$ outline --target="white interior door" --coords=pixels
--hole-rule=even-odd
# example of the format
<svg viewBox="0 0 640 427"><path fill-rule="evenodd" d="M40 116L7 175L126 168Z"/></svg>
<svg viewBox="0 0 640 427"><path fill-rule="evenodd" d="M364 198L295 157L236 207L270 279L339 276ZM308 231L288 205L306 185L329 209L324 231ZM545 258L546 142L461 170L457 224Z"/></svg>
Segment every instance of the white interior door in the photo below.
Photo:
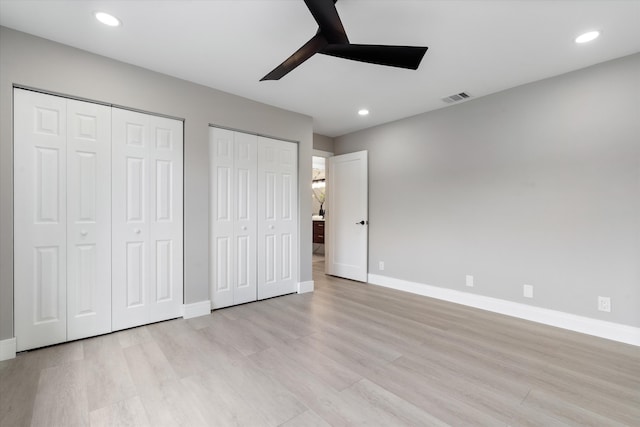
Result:
<svg viewBox="0 0 640 427"><path fill-rule="evenodd" d="M258 300L295 292L297 288L298 238L297 233L298 223L297 212L298 208L297 169L297 161L298 157L297 144L263 137L259 137L258 144Z"/></svg>
<svg viewBox="0 0 640 427"><path fill-rule="evenodd" d="M210 154L211 174L210 178L211 200L210 213L212 221L211 226L211 266L210 275L212 308L218 308L253 301L257 299L257 210L256 206L257 194L257 136L218 128L210 128Z"/></svg>
<svg viewBox="0 0 640 427"><path fill-rule="evenodd" d="M67 340L73 340L111 332L111 108L107 106L67 99L67 284Z"/></svg>
<svg viewBox="0 0 640 427"><path fill-rule="evenodd" d="M67 270L66 217L66 126L66 99L23 90L14 89L14 268L15 330L17 350L20 351L66 341L66 274Z"/></svg>
<svg viewBox="0 0 640 427"><path fill-rule="evenodd" d="M327 206L325 215L326 231L325 241L326 245L325 266L327 274L364 282L367 282L368 224L368 161L367 150L343 155L335 156L328 158Z"/></svg>
<svg viewBox="0 0 640 427"><path fill-rule="evenodd" d="M180 316L183 297L183 135L183 125L180 121L114 108L112 112L112 221L113 227L112 296L113 300L112 317L113 330L117 330L168 319Z"/></svg>

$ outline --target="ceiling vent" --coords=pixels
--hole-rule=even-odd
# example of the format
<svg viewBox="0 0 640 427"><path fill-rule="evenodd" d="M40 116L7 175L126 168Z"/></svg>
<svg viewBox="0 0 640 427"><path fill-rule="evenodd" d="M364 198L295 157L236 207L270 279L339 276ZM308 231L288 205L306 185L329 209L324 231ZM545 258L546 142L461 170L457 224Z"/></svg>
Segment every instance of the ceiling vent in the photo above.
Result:
<svg viewBox="0 0 640 427"><path fill-rule="evenodd" d="M465 92L460 92L462 93L455 94L441 99L446 103L452 103L462 101L471 97L470 95Z"/></svg>

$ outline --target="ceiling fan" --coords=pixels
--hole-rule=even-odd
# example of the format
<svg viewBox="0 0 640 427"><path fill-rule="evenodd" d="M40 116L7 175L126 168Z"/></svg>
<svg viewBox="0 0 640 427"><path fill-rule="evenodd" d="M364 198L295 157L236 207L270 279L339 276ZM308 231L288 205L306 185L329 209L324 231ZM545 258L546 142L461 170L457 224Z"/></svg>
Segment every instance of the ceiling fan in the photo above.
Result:
<svg viewBox="0 0 640 427"><path fill-rule="evenodd" d="M429 47L376 45L350 44L335 5L336 0L304 0L309 10L320 27L314 37L313 37L292 55L260 80L278 80L290 72L312 56L317 53L363 62L416 70Z"/></svg>

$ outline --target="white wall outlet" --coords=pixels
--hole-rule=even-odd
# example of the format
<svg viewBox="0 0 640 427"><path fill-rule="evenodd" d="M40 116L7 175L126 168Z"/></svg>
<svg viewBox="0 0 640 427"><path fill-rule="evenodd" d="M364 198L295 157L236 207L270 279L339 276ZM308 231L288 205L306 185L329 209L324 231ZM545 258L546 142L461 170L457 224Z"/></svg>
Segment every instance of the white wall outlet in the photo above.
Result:
<svg viewBox="0 0 640 427"><path fill-rule="evenodd" d="M609 297L605 297L599 296L598 299L598 310L600 311L607 312L611 312L611 298Z"/></svg>
<svg viewBox="0 0 640 427"><path fill-rule="evenodd" d="M474 277L471 275L466 275L466 286L469 287L473 287L474 285Z"/></svg>
<svg viewBox="0 0 640 427"><path fill-rule="evenodd" d="M379 261L379 269L380 271L384 271L385 268L384 261Z"/></svg>
<svg viewBox="0 0 640 427"><path fill-rule="evenodd" d="M523 287L523 296L527 298L533 298L533 286L531 285L524 284Z"/></svg>

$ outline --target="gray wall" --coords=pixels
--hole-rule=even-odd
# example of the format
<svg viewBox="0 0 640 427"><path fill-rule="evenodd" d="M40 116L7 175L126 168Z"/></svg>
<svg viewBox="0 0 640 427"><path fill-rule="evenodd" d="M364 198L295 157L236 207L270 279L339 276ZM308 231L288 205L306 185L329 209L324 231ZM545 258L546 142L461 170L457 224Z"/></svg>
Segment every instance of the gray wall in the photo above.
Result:
<svg viewBox="0 0 640 427"><path fill-rule="evenodd" d="M334 152L334 139L327 136L322 135L314 133L313 136L313 149L320 150L328 152Z"/></svg>
<svg viewBox="0 0 640 427"><path fill-rule="evenodd" d="M443 109L336 138L335 154L369 150L370 233L369 262L370 273L489 296L633 326L640 326L640 53ZM612 297L612 313L597 312L597 296ZM522 298L522 284L534 285L534 299ZM475 288L465 287L465 274L475 275ZM385 261L385 272L378 271L378 261Z"/></svg>
<svg viewBox="0 0 640 427"><path fill-rule="evenodd" d="M0 29L0 291L0 340L13 337L13 266L12 111L12 85L17 84L177 117L185 118L185 162L184 191L185 227L184 241L185 303L191 303L209 299L208 274L208 123L299 142L300 258L299 281L312 280L311 265L311 203L308 191L311 179L312 121L310 117L269 106L113 60L5 28Z"/></svg>

